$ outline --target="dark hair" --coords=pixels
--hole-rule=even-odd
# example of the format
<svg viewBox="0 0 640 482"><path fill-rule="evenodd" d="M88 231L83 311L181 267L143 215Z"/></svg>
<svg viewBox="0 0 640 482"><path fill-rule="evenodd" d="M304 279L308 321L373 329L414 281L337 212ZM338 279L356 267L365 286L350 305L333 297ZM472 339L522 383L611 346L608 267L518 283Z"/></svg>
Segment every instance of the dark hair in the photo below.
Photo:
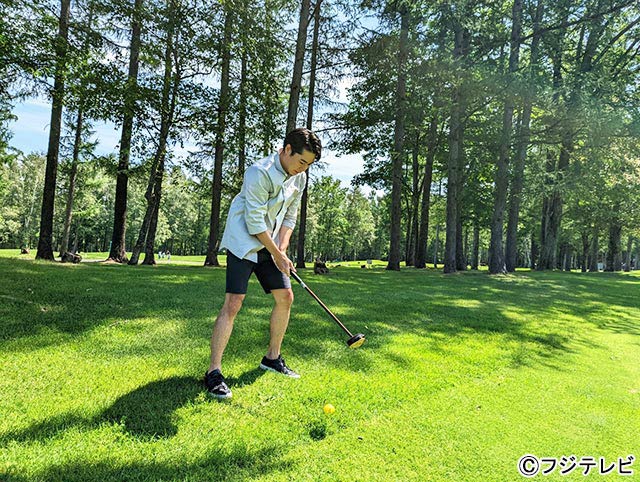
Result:
<svg viewBox="0 0 640 482"><path fill-rule="evenodd" d="M321 142L315 133L305 128L298 128L289 132L285 137L283 147L291 145L292 149L292 153L302 154L304 149L315 154L315 161L320 160L322 147Z"/></svg>

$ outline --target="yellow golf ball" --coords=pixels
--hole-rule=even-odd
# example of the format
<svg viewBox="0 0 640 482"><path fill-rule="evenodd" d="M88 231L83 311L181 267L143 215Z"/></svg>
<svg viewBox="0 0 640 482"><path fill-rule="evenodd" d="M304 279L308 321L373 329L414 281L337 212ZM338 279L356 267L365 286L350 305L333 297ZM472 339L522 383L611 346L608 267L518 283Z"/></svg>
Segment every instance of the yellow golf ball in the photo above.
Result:
<svg viewBox="0 0 640 482"><path fill-rule="evenodd" d="M335 411L335 407L331 404L326 404L323 408L325 414L333 414Z"/></svg>

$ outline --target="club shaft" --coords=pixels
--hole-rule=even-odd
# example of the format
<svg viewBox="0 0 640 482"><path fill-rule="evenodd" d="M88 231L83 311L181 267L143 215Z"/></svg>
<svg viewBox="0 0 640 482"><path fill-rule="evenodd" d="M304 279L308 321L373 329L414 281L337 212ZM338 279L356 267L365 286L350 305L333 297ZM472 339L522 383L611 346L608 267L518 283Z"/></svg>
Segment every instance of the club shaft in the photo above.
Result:
<svg viewBox="0 0 640 482"><path fill-rule="evenodd" d="M350 337L353 337L352 333L348 330L344 324L338 319L336 315L331 312L331 311L320 299L302 280L296 273L292 271L291 276L303 287L334 320Z"/></svg>

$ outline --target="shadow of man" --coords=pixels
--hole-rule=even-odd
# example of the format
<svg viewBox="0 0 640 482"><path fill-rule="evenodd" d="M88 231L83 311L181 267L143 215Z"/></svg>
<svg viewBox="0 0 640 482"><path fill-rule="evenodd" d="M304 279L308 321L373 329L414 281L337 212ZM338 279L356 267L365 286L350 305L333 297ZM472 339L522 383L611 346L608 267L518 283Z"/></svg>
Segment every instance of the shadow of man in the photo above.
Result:
<svg viewBox="0 0 640 482"><path fill-rule="evenodd" d="M98 417L98 422L103 421L122 424L127 432L135 436L143 438L166 438L174 436L177 432L177 427L172 419L175 411L192 401L202 392L202 385L201 381L192 377L174 377L152 382L129 393L116 400L113 405L104 411L102 415Z"/></svg>

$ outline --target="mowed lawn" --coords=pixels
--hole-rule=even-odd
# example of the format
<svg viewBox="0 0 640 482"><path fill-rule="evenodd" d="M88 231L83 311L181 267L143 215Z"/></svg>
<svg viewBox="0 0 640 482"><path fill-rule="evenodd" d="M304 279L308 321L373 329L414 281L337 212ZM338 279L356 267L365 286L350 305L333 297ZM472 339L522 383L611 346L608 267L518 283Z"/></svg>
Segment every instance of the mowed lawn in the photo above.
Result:
<svg viewBox="0 0 640 482"><path fill-rule="evenodd" d="M63 265L0 257L0 480L91 481L185 480L504 481L524 480L518 471L518 460L527 453L542 457L604 457L608 464L628 455L640 456L640 274L518 272L514 275L491 277L482 272L446 276L436 270L387 272L381 263L371 270L343 264L324 277L303 270L300 275L353 331L365 333L368 341L358 351L346 348L346 336L299 286L295 286L296 299L283 351L287 363L303 375L298 381L256 369L266 349L271 302L254 278L225 355L224 370L235 396L229 403L209 400L200 381L208 364L210 331L224 296L224 269L176 263L133 267L95 263ZM583 466L563 477L558 467L543 480L583 480ZM322 411L326 402L337 408L331 416ZM640 475L640 461L629 467ZM617 469L603 480L618 479ZM589 478L601 480L595 468Z"/></svg>

